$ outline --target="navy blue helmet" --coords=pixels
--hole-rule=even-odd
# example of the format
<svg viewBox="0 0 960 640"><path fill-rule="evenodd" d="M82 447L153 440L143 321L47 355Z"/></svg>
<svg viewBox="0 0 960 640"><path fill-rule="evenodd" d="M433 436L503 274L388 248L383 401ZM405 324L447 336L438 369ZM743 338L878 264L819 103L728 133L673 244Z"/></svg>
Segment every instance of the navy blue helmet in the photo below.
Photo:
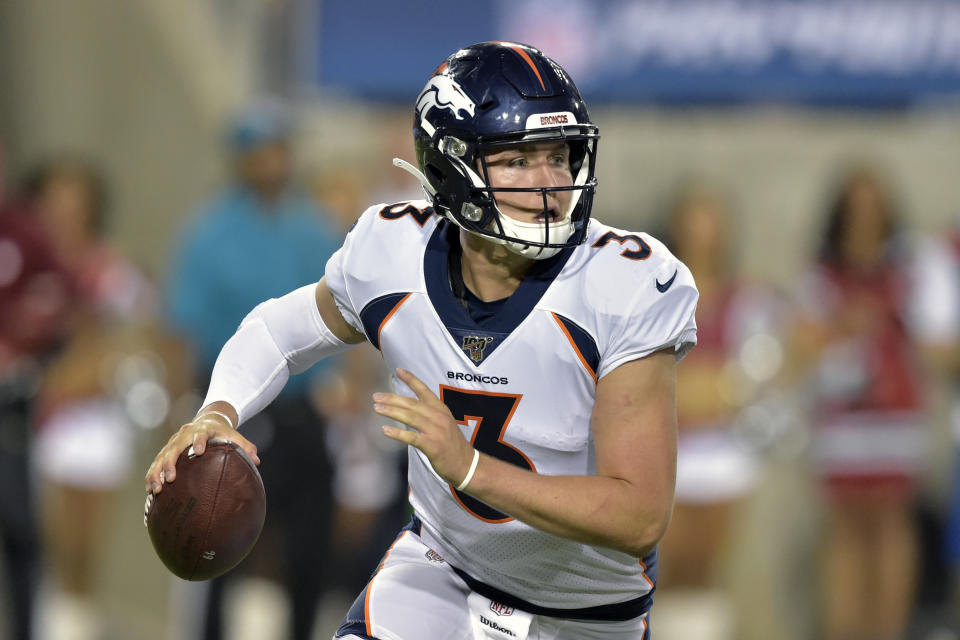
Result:
<svg viewBox="0 0 960 640"><path fill-rule="evenodd" d="M538 259L551 257L562 249L584 242L596 186L595 169L598 129L591 122L585 104L570 76L555 62L531 46L508 42L486 42L458 50L437 68L418 97L414 116L414 137L420 173L407 164L404 168L418 174L437 212L464 229L489 238L522 255ZM569 144L572 186L524 188L491 188L484 156L511 146L560 141ZM541 222L523 223L507 217L497 208L496 193L508 191L539 192L546 212L548 192L561 190L574 191L569 209L553 222L548 214Z"/></svg>

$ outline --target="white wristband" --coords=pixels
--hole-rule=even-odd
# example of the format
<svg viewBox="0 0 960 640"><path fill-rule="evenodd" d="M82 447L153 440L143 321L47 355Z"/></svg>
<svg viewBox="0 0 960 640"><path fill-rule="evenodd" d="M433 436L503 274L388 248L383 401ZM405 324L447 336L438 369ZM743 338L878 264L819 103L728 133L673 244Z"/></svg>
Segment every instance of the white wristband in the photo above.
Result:
<svg viewBox="0 0 960 640"><path fill-rule="evenodd" d="M230 426L230 427L234 429L236 428L229 416L223 412L216 410L207 410L198 415L197 418L209 415L218 415L224 418Z"/></svg>
<svg viewBox="0 0 960 640"><path fill-rule="evenodd" d="M478 465L480 454L478 450L474 449L474 454L472 462L468 472L464 479L456 488L457 491L464 491L473 477Z"/></svg>

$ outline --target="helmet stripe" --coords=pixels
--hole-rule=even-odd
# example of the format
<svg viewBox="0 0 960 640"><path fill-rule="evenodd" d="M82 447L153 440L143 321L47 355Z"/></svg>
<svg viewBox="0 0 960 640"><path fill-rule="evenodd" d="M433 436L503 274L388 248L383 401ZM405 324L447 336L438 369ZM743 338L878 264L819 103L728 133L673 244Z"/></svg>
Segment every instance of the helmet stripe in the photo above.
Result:
<svg viewBox="0 0 960 640"><path fill-rule="evenodd" d="M519 47L514 45L503 43L503 45L511 49L519 55L533 70L544 92L546 88L540 73L537 67L532 59L526 51Z"/></svg>

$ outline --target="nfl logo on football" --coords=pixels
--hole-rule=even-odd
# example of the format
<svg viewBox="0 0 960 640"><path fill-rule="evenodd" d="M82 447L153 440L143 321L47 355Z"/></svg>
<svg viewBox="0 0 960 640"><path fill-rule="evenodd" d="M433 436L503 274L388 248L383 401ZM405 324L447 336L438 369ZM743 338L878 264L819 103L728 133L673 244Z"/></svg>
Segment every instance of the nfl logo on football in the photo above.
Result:
<svg viewBox="0 0 960 640"><path fill-rule="evenodd" d="M490 609L495 613L501 616L510 616L514 612L513 608L503 604L497 602L491 601L490 605Z"/></svg>

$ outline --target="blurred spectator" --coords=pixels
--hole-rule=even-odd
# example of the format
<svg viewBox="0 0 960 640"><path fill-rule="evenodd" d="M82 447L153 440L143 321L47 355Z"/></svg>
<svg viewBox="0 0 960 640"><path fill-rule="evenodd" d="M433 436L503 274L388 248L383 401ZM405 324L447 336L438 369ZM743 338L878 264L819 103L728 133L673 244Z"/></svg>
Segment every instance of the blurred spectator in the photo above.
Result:
<svg viewBox="0 0 960 640"><path fill-rule="evenodd" d="M380 119L378 132L380 144L375 155L376 161L371 171L365 173L374 177L374 183L366 194L367 198L361 205L365 207L371 203L393 203L405 201L410 199L423 197L423 188L408 172L396 169L392 164L392 158L399 158L416 164L414 150L409 141L411 133L412 124L408 115L404 112L398 112L392 116L386 115Z"/></svg>
<svg viewBox="0 0 960 640"><path fill-rule="evenodd" d="M310 184L310 193L319 206L329 213L344 234L357 219L371 199L368 195L365 175L369 171L359 163L339 162L334 166L326 167L313 172Z"/></svg>
<svg viewBox="0 0 960 640"><path fill-rule="evenodd" d="M906 331L907 272L893 199L888 182L874 169L858 167L846 171L825 220L817 263L801 284L795 337L795 362L812 375L814 428L813 457L826 504L820 588L824 639L903 639L915 588L917 534L911 512L923 453L924 417L916 348Z"/></svg>
<svg viewBox="0 0 960 640"><path fill-rule="evenodd" d="M729 234L734 227L724 195L704 184L691 183L678 191L668 219L665 239L671 251L691 269L701 295L697 309L698 345L677 368L678 454L675 505L670 527L659 546L660 556L656 634L666 640L697 638L701 640L723 640L733 637L735 625L727 581L721 576L721 561L729 547L731 528L743 498L754 489L757 469L756 457L734 430L738 414L749 397L748 390L768 381L779 367L780 357L772 324L774 307L772 296L737 275L736 256ZM741 358L747 349L757 352L757 338L773 342L771 360L746 371Z"/></svg>
<svg viewBox="0 0 960 640"><path fill-rule="evenodd" d="M925 238L914 262L915 270L912 286L914 292L912 326L922 345L925 364L945 382L949 396L948 409L954 449L953 480L949 495L942 549L927 550L931 557L947 564L947 569L953 583L954 603L946 603L955 624L960 622L960 616L956 613L960 598L960 219L943 234Z"/></svg>
<svg viewBox="0 0 960 640"><path fill-rule="evenodd" d="M135 453L136 427L153 428L164 421L170 402L167 386L171 352L147 322L156 316L156 291L139 269L106 240L107 188L100 174L86 161L62 158L43 164L28 176L24 190L34 215L47 228L57 255L77 288L77 298L71 310L71 327L62 350L47 365L36 409L37 435L33 453L41 485L43 537L53 582L42 618L43 638L99 639L104 631L102 612L97 611L95 592L102 553L109 547L110 514L117 494L127 481Z"/></svg>
<svg viewBox="0 0 960 640"><path fill-rule="evenodd" d="M200 387L204 388L220 349L246 315L262 301L321 279L327 260L339 245L342 235L327 223L307 195L291 186L290 121L281 104L260 101L239 112L229 126L228 144L233 164L233 180L200 208L196 218L183 235L175 256L169 294L170 321L198 351ZM317 603L325 587L332 515L331 470L325 447L324 419L311 404L309 389L311 374L292 378L278 400L244 426L245 435L258 446L262 461L261 470L269 506L263 537L242 567L283 583L292 611L289 638L310 640ZM221 640L226 632L223 611L224 587L238 571L210 583L202 636L207 640ZM313 376L333 364L327 361L311 371Z"/></svg>
<svg viewBox="0 0 960 640"><path fill-rule="evenodd" d="M5 630L11 640L30 640L38 572L39 538L35 518L34 496L29 471L29 434L33 419L33 402L40 384L42 365L61 341L66 328L65 315L70 306L73 288L65 271L57 260L50 240L41 224L20 205L0 202L0 546L5 576L5 597L1 598Z"/></svg>

